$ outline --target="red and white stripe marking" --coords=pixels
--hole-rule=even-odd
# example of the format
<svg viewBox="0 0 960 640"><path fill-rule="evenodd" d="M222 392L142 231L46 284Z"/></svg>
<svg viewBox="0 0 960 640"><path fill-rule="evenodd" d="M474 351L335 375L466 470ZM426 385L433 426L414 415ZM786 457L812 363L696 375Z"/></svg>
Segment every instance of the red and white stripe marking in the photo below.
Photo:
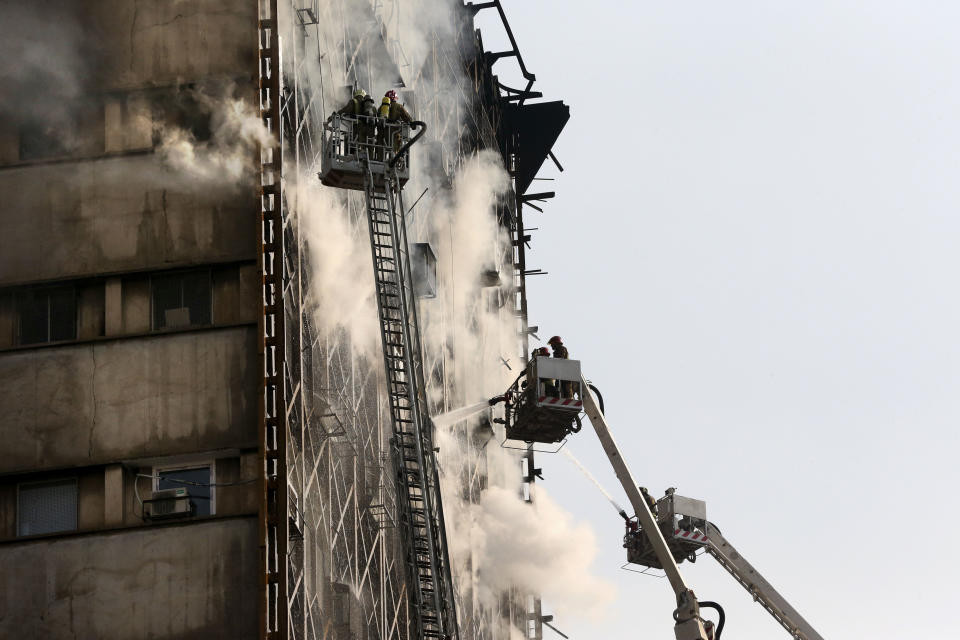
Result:
<svg viewBox="0 0 960 640"><path fill-rule="evenodd" d="M582 408L582 401L571 399L555 398L546 396L542 396L537 400L541 404L545 403L573 408Z"/></svg>
<svg viewBox="0 0 960 640"><path fill-rule="evenodd" d="M676 538L684 539L702 544L706 544L708 541L708 537L704 534L696 532L684 531L679 529L675 529L674 536Z"/></svg>

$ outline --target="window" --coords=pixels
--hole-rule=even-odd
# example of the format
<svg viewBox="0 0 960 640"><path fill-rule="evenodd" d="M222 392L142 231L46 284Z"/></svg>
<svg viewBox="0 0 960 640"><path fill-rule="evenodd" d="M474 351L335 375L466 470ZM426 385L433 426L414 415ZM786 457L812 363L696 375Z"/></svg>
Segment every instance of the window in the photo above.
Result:
<svg viewBox="0 0 960 640"><path fill-rule="evenodd" d="M215 496L214 494L212 465L206 465L186 468L168 468L155 470L155 490L160 490L178 488L185 488L190 496L191 503L195 515L210 515L215 512L214 505Z"/></svg>
<svg viewBox="0 0 960 640"><path fill-rule="evenodd" d="M51 111L44 112L43 117L23 124L19 130L19 155L21 161L31 161L82 156L103 153L103 104L91 96L85 96L81 99L66 102Z"/></svg>
<svg viewBox="0 0 960 640"><path fill-rule="evenodd" d="M18 490L18 508L17 527L19 536L26 536L74 530L77 528L77 503L78 499L76 479L60 480L19 484Z"/></svg>
<svg viewBox="0 0 960 640"><path fill-rule="evenodd" d="M152 294L153 330L211 325L211 275L209 269L200 271L183 272L153 277L151 281Z"/></svg>
<svg viewBox="0 0 960 640"><path fill-rule="evenodd" d="M21 160L33 160L67 156L71 150L68 143L69 133L66 129L48 125L30 124L20 129L20 147L19 152Z"/></svg>
<svg viewBox="0 0 960 640"><path fill-rule="evenodd" d="M25 345L76 339L77 323L77 305L75 288L70 286L23 291L17 295L17 305L19 328L19 344Z"/></svg>

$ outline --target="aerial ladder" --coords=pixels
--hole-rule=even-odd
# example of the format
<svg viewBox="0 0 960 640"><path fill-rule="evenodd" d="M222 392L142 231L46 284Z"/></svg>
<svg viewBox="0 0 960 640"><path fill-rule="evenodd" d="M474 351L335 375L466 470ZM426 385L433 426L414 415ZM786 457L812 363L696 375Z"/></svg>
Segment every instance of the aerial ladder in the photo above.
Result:
<svg viewBox="0 0 960 640"><path fill-rule="evenodd" d="M703 550L717 560L719 564L797 640L824 640L821 636L721 534L718 528L706 519L705 502L677 495L671 488L662 499L655 501L636 483L611 433L603 411L603 402L598 390L581 375L579 361L535 356L504 395L490 399L490 405L504 403L504 418L496 420L505 425L507 438L532 443L556 443L581 430L581 412L588 417L607 457L634 510L634 518L620 511L628 526L624 541L628 562L663 571L676 597L677 606L673 613L676 640L720 640L725 620L724 609L714 602L698 600L680 572L678 564L686 560L695 561L698 551ZM716 609L720 615L718 625L701 617L700 607Z"/></svg>
<svg viewBox="0 0 960 640"><path fill-rule="evenodd" d="M415 637L422 639L459 640L448 551L431 422L426 401L421 342L401 189L409 177L408 149L425 133L426 127L422 122L403 123L379 118L335 114L327 121L320 179L327 186L364 191L392 430L391 446L396 472L398 504L404 531ZM410 129L420 129L411 139Z"/></svg>

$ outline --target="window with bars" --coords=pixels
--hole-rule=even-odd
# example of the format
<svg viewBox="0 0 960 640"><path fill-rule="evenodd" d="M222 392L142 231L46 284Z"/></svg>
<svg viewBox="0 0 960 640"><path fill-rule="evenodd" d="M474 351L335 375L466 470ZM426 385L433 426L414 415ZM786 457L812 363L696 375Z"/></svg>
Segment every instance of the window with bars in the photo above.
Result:
<svg viewBox="0 0 960 640"><path fill-rule="evenodd" d="M211 325L212 318L211 273L209 269L152 276L151 281L152 326L156 330L202 326Z"/></svg>
<svg viewBox="0 0 960 640"><path fill-rule="evenodd" d="M75 340L77 336L77 306L76 291L73 286L61 286L28 290L17 293L16 300L19 344L26 345L71 340Z"/></svg>
<svg viewBox="0 0 960 640"><path fill-rule="evenodd" d="M75 530L77 528L78 494L76 478L49 481L22 483L18 486L17 536L26 536Z"/></svg>

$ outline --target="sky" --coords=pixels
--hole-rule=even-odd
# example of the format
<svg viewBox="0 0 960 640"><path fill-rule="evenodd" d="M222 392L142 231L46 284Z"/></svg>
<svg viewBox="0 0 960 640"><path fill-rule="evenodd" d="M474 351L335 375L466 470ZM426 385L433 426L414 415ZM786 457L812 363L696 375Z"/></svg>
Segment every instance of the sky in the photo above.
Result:
<svg viewBox="0 0 960 640"><path fill-rule="evenodd" d="M571 119L554 150L566 171L545 166L535 189L558 192L542 214L527 209L526 225L536 228L526 263L549 274L528 279L530 322L544 339L558 333L605 397L608 419L636 479L658 497L667 487L706 501L710 520L825 638L891 639L957 636L952 618L960 559L948 533L960 527L957 502L960 401L960 306L955 279L960 271L960 180L956 180L960 150L960 3L920 1L692 2L502 0L527 66L537 77L535 88L570 105ZM553 623L574 640L672 638L673 597L667 581L623 570L622 522L597 490L562 455L540 455L546 487L561 504L596 531L599 548L594 570L617 587L618 597L601 620L559 616ZM744 640L789 637L709 556L680 568L699 598L719 601L727 611L726 634ZM626 502L595 438L586 428L566 445L621 502ZM505 41L489 9L477 18L488 50ZM505 83L517 77L511 60L495 66Z"/></svg>

